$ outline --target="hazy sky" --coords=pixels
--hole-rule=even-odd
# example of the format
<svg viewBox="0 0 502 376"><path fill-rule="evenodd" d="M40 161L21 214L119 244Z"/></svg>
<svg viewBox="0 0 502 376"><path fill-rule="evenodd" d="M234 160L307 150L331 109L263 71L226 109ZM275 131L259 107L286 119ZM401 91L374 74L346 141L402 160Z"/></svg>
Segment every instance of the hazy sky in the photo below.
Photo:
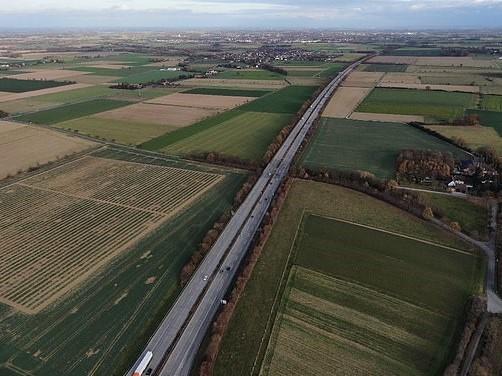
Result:
<svg viewBox="0 0 502 376"><path fill-rule="evenodd" d="M329 28L397 28L502 27L502 0L256 0L78 0L0 0L0 28L25 27L45 28L60 27L99 27L103 28L130 27L201 28L236 28L240 27L257 28L308 28L312 27Z"/></svg>

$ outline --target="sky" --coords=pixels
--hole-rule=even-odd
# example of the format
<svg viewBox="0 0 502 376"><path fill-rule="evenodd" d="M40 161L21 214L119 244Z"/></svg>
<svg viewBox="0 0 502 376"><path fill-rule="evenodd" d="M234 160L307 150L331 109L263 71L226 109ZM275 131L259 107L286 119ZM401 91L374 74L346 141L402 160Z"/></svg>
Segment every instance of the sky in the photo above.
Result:
<svg viewBox="0 0 502 376"><path fill-rule="evenodd" d="M0 29L17 28L147 28L151 27L171 29L224 28L288 29L294 28L373 29L475 28L502 28L502 0L242 0L44 0L0 0Z"/></svg>

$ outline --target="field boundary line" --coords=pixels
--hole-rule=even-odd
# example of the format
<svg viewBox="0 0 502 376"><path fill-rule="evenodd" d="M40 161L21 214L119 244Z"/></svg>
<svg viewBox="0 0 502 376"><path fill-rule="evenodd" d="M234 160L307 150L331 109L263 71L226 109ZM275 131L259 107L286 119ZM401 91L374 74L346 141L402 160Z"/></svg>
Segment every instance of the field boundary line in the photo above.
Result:
<svg viewBox="0 0 502 376"><path fill-rule="evenodd" d="M426 244L431 245L442 248L462 254L471 256L475 256L475 254L471 252L462 250L430 241L422 239L407 235L401 234L391 231L378 228L372 226L366 225L351 221L329 216L321 215L310 213L310 215L337 221L376 231L403 238L420 242Z"/></svg>
<svg viewBox="0 0 502 376"><path fill-rule="evenodd" d="M279 287L274 297L274 301L271 308L264 333L260 342L257 354L253 363L252 369L250 373L251 376L253 375L257 364L258 358L265 340L265 333L267 332L271 322L272 317L272 313L276 307L277 303L281 290L281 286L292 255L294 246L296 242L303 220L306 211L304 207L300 216L300 220L297 226L296 230L295 235L291 244L287 260L281 276ZM270 341L270 337L267 343L267 348Z"/></svg>

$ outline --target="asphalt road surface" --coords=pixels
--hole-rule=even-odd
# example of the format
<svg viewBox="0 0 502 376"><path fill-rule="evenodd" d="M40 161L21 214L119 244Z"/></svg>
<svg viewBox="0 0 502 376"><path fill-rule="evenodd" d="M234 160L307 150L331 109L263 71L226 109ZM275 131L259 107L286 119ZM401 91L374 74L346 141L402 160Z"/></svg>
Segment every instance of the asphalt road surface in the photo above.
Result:
<svg viewBox="0 0 502 376"><path fill-rule="evenodd" d="M266 167L246 199L235 213L178 298L146 346L143 352L126 375L132 376L135 369L147 352L151 351L153 356L147 370L151 375L174 376L188 375L199 347L225 295L228 290L256 232L271 203L276 192L289 170L292 161L308 131L335 90L347 75L359 65L360 61L353 64L342 72L327 85L304 114L274 157Z"/></svg>

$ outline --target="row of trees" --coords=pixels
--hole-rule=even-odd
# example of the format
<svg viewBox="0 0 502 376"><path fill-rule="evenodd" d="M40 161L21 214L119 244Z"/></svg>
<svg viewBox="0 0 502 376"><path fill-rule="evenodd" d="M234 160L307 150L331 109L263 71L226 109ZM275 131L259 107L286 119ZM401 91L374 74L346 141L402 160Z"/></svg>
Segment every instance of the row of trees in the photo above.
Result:
<svg viewBox="0 0 502 376"><path fill-rule="evenodd" d="M400 152L396 160L396 173L399 180L403 179L408 181L413 180L420 180L426 178L432 178L436 180L445 180L450 179L453 174L455 166L455 161L451 153L446 152L423 150L416 150L408 149Z"/></svg>
<svg viewBox="0 0 502 376"><path fill-rule="evenodd" d="M265 63L260 65L260 68L266 70L271 71L269 72L277 73L282 75L287 76L288 74L287 70L284 69L270 64L265 64Z"/></svg>

